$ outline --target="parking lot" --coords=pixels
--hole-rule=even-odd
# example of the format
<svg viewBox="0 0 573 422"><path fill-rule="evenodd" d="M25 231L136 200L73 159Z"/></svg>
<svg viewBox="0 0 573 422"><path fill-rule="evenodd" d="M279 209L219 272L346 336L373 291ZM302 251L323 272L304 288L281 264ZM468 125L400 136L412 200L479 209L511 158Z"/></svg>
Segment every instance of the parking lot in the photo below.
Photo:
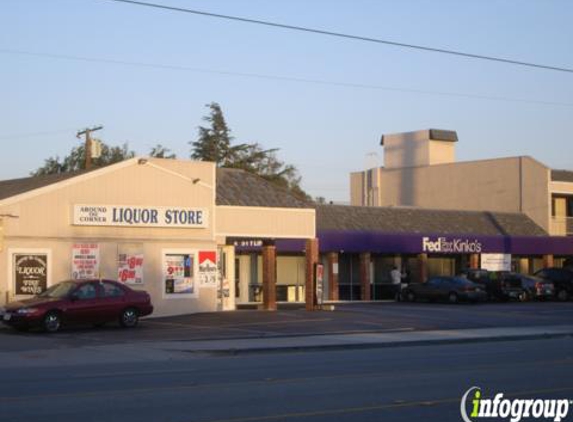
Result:
<svg viewBox="0 0 573 422"><path fill-rule="evenodd" d="M142 319L139 326L134 329L122 329L114 324L100 328L69 328L50 335L39 332L21 333L4 326L0 326L0 349L5 352L41 349L47 349L123 343L181 340L185 341L248 338L267 338L281 336L315 335L341 333L395 332L408 331L477 328L543 326L572 324L573 318L573 302L486 303L482 304L458 304L373 302L369 303L338 303L334 310L309 312L302 309L292 309L269 312L253 310L196 314L173 317Z"/></svg>

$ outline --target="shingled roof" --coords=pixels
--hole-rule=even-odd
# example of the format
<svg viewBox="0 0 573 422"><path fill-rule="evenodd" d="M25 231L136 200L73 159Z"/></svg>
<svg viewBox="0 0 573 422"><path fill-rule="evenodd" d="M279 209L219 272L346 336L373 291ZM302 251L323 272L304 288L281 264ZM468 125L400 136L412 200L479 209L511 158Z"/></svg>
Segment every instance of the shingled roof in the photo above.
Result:
<svg viewBox="0 0 573 422"><path fill-rule="evenodd" d="M296 197L286 189L270 182L259 176L237 169L217 168L217 194L216 201L217 205L221 205L271 207L294 208L312 208L313 204L307 201L302 200Z"/></svg>
<svg viewBox="0 0 573 422"><path fill-rule="evenodd" d="M39 176L0 181L0 200L21 194L66 180L85 173L86 171L77 172L54 174Z"/></svg>
<svg viewBox="0 0 573 422"><path fill-rule="evenodd" d="M217 168L217 196L216 201L217 205L272 207L295 208L313 208L312 203L297 198L285 188L276 185L259 176L237 169ZM56 174L0 181L0 200L54 184L86 173L86 171Z"/></svg>
<svg viewBox="0 0 573 422"><path fill-rule="evenodd" d="M328 205L316 207L317 231L368 231L395 234L405 233L414 234L432 234L457 235L461 234L476 235L535 236L548 236L545 231L524 214L475 211L437 210L403 207L366 207Z"/></svg>

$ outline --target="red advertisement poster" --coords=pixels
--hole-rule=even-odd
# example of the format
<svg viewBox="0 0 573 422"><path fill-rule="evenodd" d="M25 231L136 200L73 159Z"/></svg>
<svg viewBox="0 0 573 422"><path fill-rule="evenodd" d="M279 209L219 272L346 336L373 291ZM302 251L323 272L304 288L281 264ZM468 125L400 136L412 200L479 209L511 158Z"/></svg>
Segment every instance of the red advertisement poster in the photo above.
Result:
<svg viewBox="0 0 573 422"><path fill-rule="evenodd" d="M200 287L217 287L217 255L216 251L199 251L199 283Z"/></svg>

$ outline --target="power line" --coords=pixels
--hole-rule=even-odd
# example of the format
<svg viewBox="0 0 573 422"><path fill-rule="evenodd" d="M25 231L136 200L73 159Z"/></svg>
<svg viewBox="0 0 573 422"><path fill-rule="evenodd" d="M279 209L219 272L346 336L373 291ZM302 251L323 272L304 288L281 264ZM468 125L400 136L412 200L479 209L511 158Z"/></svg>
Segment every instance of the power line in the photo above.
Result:
<svg viewBox="0 0 573 422"><path fill-rule="evenodd" d="M117 65L192 72L225 76L250 78L254 79L273 80L288 82L342 87L355 89L376 90L422 95L440 96L444 97L478 99L481 100L520 103L550 106L573 107L573 103L560 102L493 96L466 93L433 91L395 87L374 85L347 82L291 77L285 76L237 72L191 67L177 65L136 62L104 58L97 58L82 56L68 55L49 53L43 53L0 48L0 54L8 54L47 58L72 61L77 61Z"/></svg>
<svg viewBox="0 0 573 422"><path fill-rule="evenodd" d="M50 131L40 132L33 132L25 133L10 135L6 135L0 136L0 140L7 139L20 139L24 138L37 137L53 135L60 134L69 133L73 131L73 127L69 129L65 130Z"/></svg>
<svg viewBox="0 0 573 422"><path fill-rule="evenodd" d="M398 47L451 55L474 59L484 60L547 70L573 73L573 68L559 67L490 56L481 55L470 53L433 47L411 44L357 35L336 32L318 29L247 18L236 16L213 13L198 10L132 0L102 0L134 5L204 16L240 22L298 31L355 40L388 45Z"/></svg>

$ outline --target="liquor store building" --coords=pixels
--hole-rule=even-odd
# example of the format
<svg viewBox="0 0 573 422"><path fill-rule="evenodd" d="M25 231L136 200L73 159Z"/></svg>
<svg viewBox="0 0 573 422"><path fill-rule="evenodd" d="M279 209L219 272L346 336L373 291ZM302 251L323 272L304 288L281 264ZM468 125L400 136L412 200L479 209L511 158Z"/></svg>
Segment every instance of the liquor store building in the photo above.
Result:
<svg viewBox="0 0 573 422"><path fill-rule="evenodd" d="M150 293L155 309L154 316L160 316L234 309L242 295L247 302L248 286L241 290L240 269L236 266L234 241L253 239L291 239L311 245L308 250L316 249L315 209L259 177L239 170L217 169L214 163L150 158L136 158L88 172L42 176L0 182L0 306L10 300L27 298L62 280L88 278L118 279L137 289L144 289ZM267 240L260 250L267 308L274 309L276 303L274 286L277 272L276 248L272 241ZM303 267L303 277L310 277L312 272ZM315 262L307 258L309 268L313 267ZM289 271L287 266L280 271Z"/></svg>

